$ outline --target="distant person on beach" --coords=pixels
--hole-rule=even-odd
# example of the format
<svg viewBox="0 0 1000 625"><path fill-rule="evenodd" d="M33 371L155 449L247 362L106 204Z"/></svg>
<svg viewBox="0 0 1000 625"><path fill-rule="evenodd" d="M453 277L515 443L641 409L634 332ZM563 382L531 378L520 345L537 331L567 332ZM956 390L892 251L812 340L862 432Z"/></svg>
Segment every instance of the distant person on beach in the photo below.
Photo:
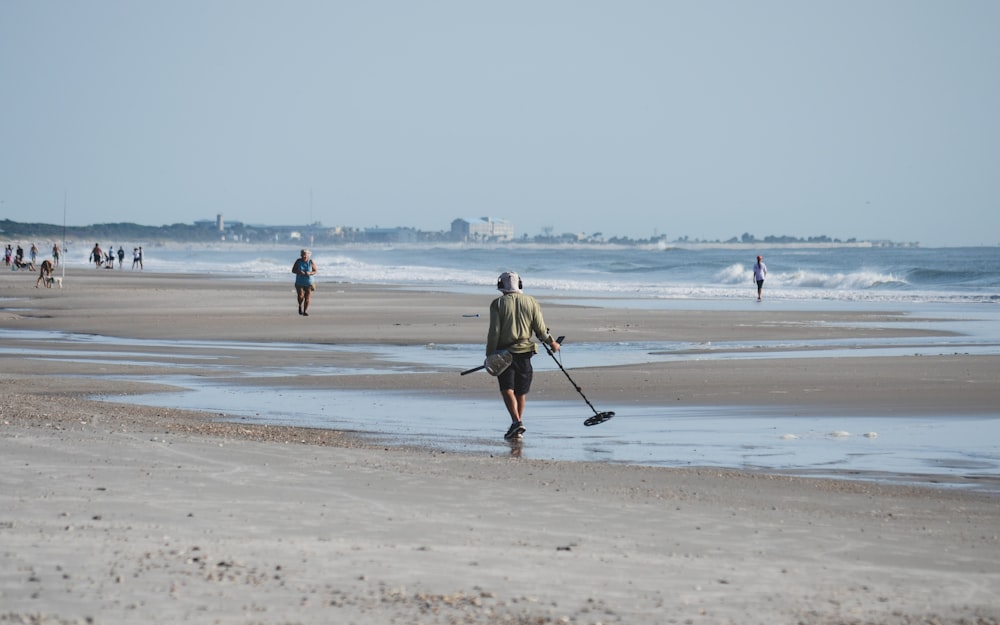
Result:
<svg viewBox="0 0 1000 625"><path fill-rule="evenodd" d="M311 294L315 289L314 276L317 272L317 268L315 263L311 258L311 252L307 249L302 249L300 253L300 258L295 261L292 268L292 273L296 274L295 287L298 304L298 313L303 316L308 316L308 310L311 300Z"/></svg>
<svg viewBox="0 0 1000 625"><path fill-rule="evenodd" d="M133 251L133 261L132 270L135 270L138 265L139 267L141 263L141 259L138 246Z"/></svg>
<svg viewBox="0 0 1000 625"><path fill-rule="evenodd" d="M90 256L90 261L94 263L97 268L99 268L102 266L104 258L104 254L98 243L95 244Z"/></svg>
<svg viewBox="0 0 1000 625"><path fill-rule="evenodd" d="M34 262L26 260L22 246L18 245L14 256L12 269L19 270L26 270L34 271L35 267Z"/></svg>
<svg viewBox="0 0 1000 625"><path fill-rule="evenodd" d="M125 254L124 248L120 246L117 251L118 263L119 270L122 270Z"/></svg>
<svg viewBox="0 0 1000 625"><path fill-rule="evenodd" d="M495 299L490 306L490 320L485 354L489 356L500 350L505 350L513 356L511 364L497 376L501 395L512 422L504 437L508 442L521 439L526 429L523 424L526 396L530 390L533 377L531 358L537 351L537 344L531 341L532 334L549 345L553 352L558 351L560 346L547 330L539 303L531 296L523 294L523 284L517 273L509 271L498 276L497 287L503 294Z"/></svg>
<svg viewBox="0 0 1000 625"><path fill-rule="evenodd" d="M51 278L54 267L52 261L47 259L41 262L39 270L39 276L36 282L36 287L37 289L42 282L47 288L51 288Z"/></svg>
<svg viewBox="0 0 1000 625"><path fill-rule="evenodd" d="M53 266L58 266L60 259L60 249L58 244L54 244L52 249L53 261Z"/></svg>
<svg viewBox="0 0 1000 625"><path fill-rule="evenodd" d="M12 270L25 270L34 271L35 267L33 263L26 262L24 258L20 256L15 256L13 263Z"/></svg>
<svg viewBox="0 0 1000 625"><path fill-rule="evenodd" d="M757 301L761 301L763 283L767 273L767 269L762 259L762 256L758 255L756 262L753 266L753 278L757 286Z"/></svg>

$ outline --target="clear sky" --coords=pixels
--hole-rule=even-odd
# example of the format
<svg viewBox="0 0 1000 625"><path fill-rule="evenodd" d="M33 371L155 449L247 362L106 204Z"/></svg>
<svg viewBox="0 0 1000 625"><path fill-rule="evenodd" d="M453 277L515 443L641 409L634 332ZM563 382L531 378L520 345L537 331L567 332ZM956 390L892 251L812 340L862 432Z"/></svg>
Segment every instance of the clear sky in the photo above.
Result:
<svg viewBox="0 0 1000 625"><path fill-rule="evenodd" d="M61 224L65 206L69 225L116 222L160 225L223 217L252 224L378 226L448 231L452 219L488 216L513 222L518 233L567 232L645 238L656 235L714 240L749 234L919 241L924 245L1000 244L1000 3L996 0L534 0L318 1L201 0L0 0L0 218Z"/></svg>

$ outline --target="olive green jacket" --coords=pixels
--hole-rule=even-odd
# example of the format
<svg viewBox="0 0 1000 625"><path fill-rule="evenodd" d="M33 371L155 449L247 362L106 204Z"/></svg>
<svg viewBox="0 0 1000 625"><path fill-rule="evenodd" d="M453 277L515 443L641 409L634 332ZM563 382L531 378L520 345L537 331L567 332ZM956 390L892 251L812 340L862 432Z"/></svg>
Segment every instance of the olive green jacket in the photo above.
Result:
<svg viewBox="0 0 1000 625"><path fill-rule="evenodd" d="M513 353L537 352L537 344L531 341L532 334L547 344L553 340L545 324L539 304L533 297L522 293L507 293L493 301L490 306L490 322L485 353L489 355L498 350L505 349Z"/></svg>

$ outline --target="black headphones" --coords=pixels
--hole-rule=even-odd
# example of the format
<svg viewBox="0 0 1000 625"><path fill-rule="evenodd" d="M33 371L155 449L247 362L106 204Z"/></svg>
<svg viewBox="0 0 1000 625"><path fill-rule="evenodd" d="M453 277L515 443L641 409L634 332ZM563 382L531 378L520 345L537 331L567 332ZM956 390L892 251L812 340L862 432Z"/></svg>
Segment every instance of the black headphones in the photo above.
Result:
<svg viewBox="0 0 1000 625"><path fill-rule="evenodd" d="M503 282L502 277L498 277L497 284L497 290L503 290ZM517 286L517 290L523 290L523 282L519 275L519 278Z"/></svg>

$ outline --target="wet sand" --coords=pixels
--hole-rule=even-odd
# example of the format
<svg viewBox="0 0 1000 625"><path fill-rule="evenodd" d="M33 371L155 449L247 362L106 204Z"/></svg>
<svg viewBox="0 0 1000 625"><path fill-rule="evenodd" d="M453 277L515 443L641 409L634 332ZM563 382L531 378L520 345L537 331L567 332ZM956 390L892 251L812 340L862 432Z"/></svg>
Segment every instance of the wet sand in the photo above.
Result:
<svg viewBox="0 0 1000 625"><path fill-rule="evenodd" d="M489 294L461 295L322 283L309 318L297 316L291 286L208 277L94 272L67 275L64 289L34 289L34 275L14 273L0 277L0 329L71 332L101 336L168 340L163 370L146 362L138 372L125 349L101 343L107 364L20 356L37 339L8 337L0 354L0 501L0 623L173 623L181 621L221 623L1000 623L1000 502L995 495L706 469L664 469L462 455L375 445L335 432L215 422L217 415L88 400L93 393L136 393L170 383L174 365L183 359L197 376L200 351L182 340L418 345L483 342ZM681 405L778 405L845 414L996 414L1000 358L959 354L933 357L769 359L754 361L703 361L586 369L589 392L615 405L669 401ZM934 333L926 324L851 327L849 323L898 319L889 313L650 311L574 305L542 300L551 329L580 341L710 341L805 337L897 339ZM425 373L306 377L301 383L367 390L432 389L444 396L494 396L494 387L430 368ZM230 348L246 369L307 359L344 366L384 367L365 353L314 350L301 354ZM538 377L533 396L576 398L557 370ZM111 375L148 375L150 383L122 382ZM67 342L66 351L95 348Z"/></svg>

